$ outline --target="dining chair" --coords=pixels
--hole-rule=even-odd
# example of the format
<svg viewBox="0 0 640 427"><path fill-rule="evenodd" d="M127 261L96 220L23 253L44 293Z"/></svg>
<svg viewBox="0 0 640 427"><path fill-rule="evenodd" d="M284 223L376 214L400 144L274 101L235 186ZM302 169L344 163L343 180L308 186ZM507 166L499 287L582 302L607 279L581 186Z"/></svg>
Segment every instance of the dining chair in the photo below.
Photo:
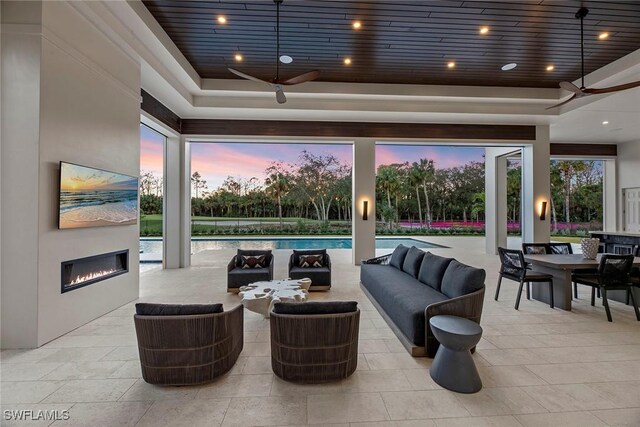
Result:
<svg viewBox="0 0 640 427"><path fill-rule="evenodd" d="M548 283L550 296L550 307L554 309L553 280L553 275L541 273L528 269L524 257L523 251L519 250L512 250L500 247L498 249L501 264L495 297L496 302L498 299L501 283L503 278L519 282L519 288L515 304L515 309L518 310L523 287L525 283Z"/></svg>
<svg viewBox="0 0 640 427"><path fill-rule="evenodd" d="M626 302L627 306L630 302L631 293L634 291L634 288L640 288L640 267L633 267L630 274L630 279L631 287L627 290ZM635 257L640 257L640 245L636 245L634 249L634 253Z"/></svg>
<svg viewBox="0 0 640 427"><path fill-rule="evenodd" d="M553 243L549 243L548 246L551 254L573 254L571 243L565 243L555 242Z"/></svg>
<svg viewBox="0 0 640 427"><path fill-rule="evenodd" d="M583 276L575 275L575 279L577 283L592 287L591 306L595 306L595 299L596 289L600 290L608 321L613 322L607 297L607 291L614 290L621 290L628 291L628 295L633 305L637 320L640 321L640 312L636 303L633 291L629 292L631 289L630 275L633 265L634 255L625 255L603 254L599 263L597 275L587 275Z"/></svg>
<svg viewBox="0 0 640 427"><path fill-rule="evenodd" d="M551 254L549 244L545 243L522 243L522 249L524 254L535 255L540 255Z"/></svg>

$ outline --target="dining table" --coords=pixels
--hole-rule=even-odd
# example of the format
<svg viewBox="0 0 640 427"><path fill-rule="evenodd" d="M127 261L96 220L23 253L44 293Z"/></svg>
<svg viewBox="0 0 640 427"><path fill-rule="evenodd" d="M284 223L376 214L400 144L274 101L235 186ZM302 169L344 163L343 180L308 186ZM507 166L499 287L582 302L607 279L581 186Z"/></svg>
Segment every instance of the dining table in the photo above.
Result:
<svg viewBox="0 0 640 427"><path fill-rule="evenodd" d="M571 311L572 298L572 274L581 270L590 270L597 269L601 255L600 253L596 259L585 259L582 254L524 254L525 261L531 265L532 270L542 273L553 275L553 287L555 307L565 310ZM531 293L531 298L542 301L548 304L550 300L549 290L547 286L533 286ZM611 291L607 293L608 299L622 302L626 302L626 291ZM633 265L640 268L640 257L635 257Z"/></svg>

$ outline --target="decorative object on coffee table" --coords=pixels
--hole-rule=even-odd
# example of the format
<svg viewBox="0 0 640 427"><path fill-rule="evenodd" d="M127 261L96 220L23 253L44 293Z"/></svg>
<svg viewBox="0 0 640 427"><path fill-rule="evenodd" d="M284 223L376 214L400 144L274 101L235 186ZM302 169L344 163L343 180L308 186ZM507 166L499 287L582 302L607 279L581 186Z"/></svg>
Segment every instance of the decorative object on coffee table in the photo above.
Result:
<svg viewBox="0 0 640 427"><path fill-rule="evenodd" d="M273 280L271 281L263 281L240 287L240 292L239 294L242 298L242 303L247 310L261 314L268 318L274 303L283 301L298 302L302 302L306 301L308 294L309 282L300 280Z"/></svg>
<svg viewBox="0 0 640 427"><path fill-rule="evenodd" d="M482 329L480 325L468 319L446 315L441 315L430 318L429 322L434 335L440 343L439 347L430 370L430 375L437 384L449 390L461 393L476 393L482 388L482 383L471 355L470 349L478 343L482 334Z"/></svg>
<svg viewBox="0 0 640 427"><path fill-rule="evenodd" d="M589 259L596 259L598 252L599 245L600 241L598 238L582 238L581 241L581 247L584 258Z"/></svg>
<svg viewBox="0 0 640 427"><path fill-rule="evenodd" d="M355 301L312 301L303 304L297 303L274 303L270 319L272 369L277 376L288 381L307 383L318 383L343 379L353 374L357 367L359 324L360 312Z"/></svg>

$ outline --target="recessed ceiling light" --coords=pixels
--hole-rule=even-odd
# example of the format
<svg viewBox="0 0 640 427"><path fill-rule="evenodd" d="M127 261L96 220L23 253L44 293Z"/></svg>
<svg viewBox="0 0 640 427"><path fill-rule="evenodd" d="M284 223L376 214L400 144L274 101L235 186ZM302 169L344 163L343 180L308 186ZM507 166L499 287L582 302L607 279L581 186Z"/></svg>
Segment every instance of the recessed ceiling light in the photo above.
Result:
<svg viewBox="0 0 640 427"><path fill-rule="evenodd" d="M361 22L359 21L355 21L352 23L352 27L357 30L361 28L362 26Z"/></svg>
<svg viewBox="0 0 640 427"><path fill-rule="evenodd" d="M503 65L501 68L502 71L508 71L513 69L517 67L517 63L510 63Z"/></svg>
<svg viewBox="0 0 640 427"><path fill-rule="evenodd" d="M220 16L217 17L217 22L221 24L226 24L227 22L227 20L225 16L220 15Z"/></svg>
<svg viewBox="0 0 640 427"><path fill-rule="evenodd" d="M609 123L609 121L604 121L603 120L602 125L608 125Z"/></svg>
<svg viewBox="0 0 640 427"><path fill-rule="evenodd" d="M450 68L450 69L455 67L456 65L457 64L453 61L451 61L447 63L447 67Z"/></svg>
<svg viewBox="0 0 640 427"><path fill-rule="evenodd" d="M351 65L352 61L351 58L345 58L344 60L344 64L347 65Z"/></svg>
<svg viewBox="0 0 640 427"><path fill-rule="evenodd" d="M598 37L599 40L604 40L608 38L609 37L609 33L607 32L603 32L599 34Z"/></svg>
<svg viewBox="0 0 640 427"><path fill-rule="evenodd" d="M479 31L481 35L482 34L485 35L486 33L487 35L489 31L489 27L488 26L484 26L482 27L481 27Z"/></svg>
<svg viewBox="0 0 640 427"><path fill-rule="evenodd" d="M281 55L279 59L280 61L281 62L285 64L289 64L293 62L293 58L291 56L287 55Z"/></svg>
<svg viewBox="0 0 640 427"><path fill-rule="evenodd" d="M549 65L546 67L546 71L550 71L549 72L554 70L555 69L554 65Z"/></svg>
<svg viewBox="0 0 640 427"><path fill-rule="evenodd" d="M240 54L235 54L234 59L235 57L235 60L239 62L243 60L243 56Z"/></svg>

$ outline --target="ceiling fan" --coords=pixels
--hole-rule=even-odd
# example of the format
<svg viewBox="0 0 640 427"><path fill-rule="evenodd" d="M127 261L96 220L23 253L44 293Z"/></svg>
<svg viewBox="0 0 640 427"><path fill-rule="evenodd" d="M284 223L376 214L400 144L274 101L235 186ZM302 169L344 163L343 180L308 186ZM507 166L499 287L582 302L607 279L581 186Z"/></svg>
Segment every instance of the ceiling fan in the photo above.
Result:
<svg viewBox="0 0 640 427"><path fill-rule="evenodd" d="M582 7L575 13L575 18L580 20L581 44L581 70L582 80L581 87L578 87L573 83L565 81L559 83L560 88L573 92L573 95L568 99L560 103L547 108L547 110L561 106L575 99L578 99L590 95L610 93L621 91L637 87L640 87L640 81L633 82L609 87L603 88L586 88L584 82L585 71L584 70L584 33L583 29L584 19L589 13L589 9Z"/></svg>
<svg viewBox="0 0 640 427"><path fill-rule="evenodd" d="M294 85L303 83L317 79L321 73L317 70L313 70L285 80L281 80L279 75L280 41L279 37L280 17L280 5L284 0L275 0L277 16L276 17L276 74L275 79L269 80L264 80L244 73L232 68L228 68L229 71L236 75L245 79L267 84L275 90L276 99L279 104L283 104L287 100L283 90L283 85Z"/></svg>

